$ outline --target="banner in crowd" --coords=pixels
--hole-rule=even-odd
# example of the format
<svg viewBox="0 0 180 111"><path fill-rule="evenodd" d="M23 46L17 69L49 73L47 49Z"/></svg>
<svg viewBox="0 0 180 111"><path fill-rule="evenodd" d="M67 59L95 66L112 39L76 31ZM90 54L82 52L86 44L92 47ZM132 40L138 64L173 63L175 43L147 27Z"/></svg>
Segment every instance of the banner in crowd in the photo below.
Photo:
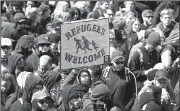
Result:
<svg viewBox="0 0 180 111"><path fill-rule="evenodd" d="M86 66L97 65L104 64L105 60L108 57L109 53L109 23L107 18L102 18L104 19L90 20L86 20L76 21L65 23L62 24L61 29L61 69L65 69L76 68Z"/></svg>

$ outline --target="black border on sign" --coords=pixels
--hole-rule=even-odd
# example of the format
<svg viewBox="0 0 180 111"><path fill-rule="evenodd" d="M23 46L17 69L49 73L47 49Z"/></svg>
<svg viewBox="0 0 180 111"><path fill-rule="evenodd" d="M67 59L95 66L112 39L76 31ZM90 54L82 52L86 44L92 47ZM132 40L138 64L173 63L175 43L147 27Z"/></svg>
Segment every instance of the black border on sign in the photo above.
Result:
<svg viewBox="0 0 180 111"><path fill-rule="evenodd" d="M109 19L107 18L101 18L99 19L93 19L81 20L70 22L64 22L64 24L70 24L74 23L83 22L96 21L104 19L107 19L109 24ZM60 66L59 66L61 70L65 70L72 69L74 68L62 69L62 57L61 59L62 55L61 57L62 53L61 52L60 57ZM62 52L62 46L61 48L62 43L62 39L61 38L60 45L60 49ZM109 45L107 46L109 46L109 56L110 54L110 41L109 41ZM77 68L87 67L89 66L84 65L86 66L78 67ZM97 64L100 65L104 65L102 64ZM109 26L108 24L108 28L109 30ZM110 39L110 37L108 34L109 37L108 38ZM106 54L103 58L106 56L107 56ZM60 37L62 37L61 35ZM61 34L62 34L62 33L61 32Z"/></svg>

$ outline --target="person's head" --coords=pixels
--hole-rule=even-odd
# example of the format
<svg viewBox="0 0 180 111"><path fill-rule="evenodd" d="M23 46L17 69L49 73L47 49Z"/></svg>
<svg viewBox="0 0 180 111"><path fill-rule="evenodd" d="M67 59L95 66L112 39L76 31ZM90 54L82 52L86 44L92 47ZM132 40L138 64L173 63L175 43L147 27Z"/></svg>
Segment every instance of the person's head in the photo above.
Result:
<svg viewBox="0 0 180 111"><path fill-rule="evenodd" d="M113 69L117 72L120 72L124 70L124 62L125 58L123 57L123 53L120 51L114 51L113 53L112 51L111 60L112 65Z"/></svg>
<svg viewBox="0 0 180 111"><path fill-rule="evenodd" d="M48 92L43 89L42 91L38 91L33 94L32 97L31 102L33 111L34 110L40 110L43 111L41 110L45 111L49 109L53 106L53 101L48 93Z"/></svg>
<svg viewBox="0 0 180 111"><path fill-rule="evenodd" d="M52 22L48 23L46 27L47 27L48 32L46 33L50 33L48 34L53 33L54 33L60 36L61 34L61 30L60 32L61 28L61 24L63 23L57 20L53 20Z"/></svg>
<svg viewBox="0 0 180 111"><path fill-rule="evenodd" d="M28 9L27 9L25 13L25 16L28 18L31 23L31 25L30 25L32 29L32 30L40 23L42 18L40 9L36 7L32 7Z"/></svg>
<svg viewBox="0 0 180 111"><path fill-rule="evenodd" d="M87 70L81 70L78 75L77 78L78 82L82 85L88 87L91 85L91 75L89 71Z"/></svg>
<svg viewBox="0 0 180 111"><path fill-rule="evenodd" d="M155 80L155 85L161 87L162 88L166 88L169 81L169 77L168 79L169 75L167 71L167 70L162 69L160 70L159 70L156 72L154 80Z"/></svg>
<svg viewBox="0 0 180 111"><path fill-rule="evenodd" d="M132 20L132 31L134 32L138 32L140 29L140 20L138 18L134 18L134 20Z"/></svg>
<svg viewBox="0 0 180 111"><path fill-rule="evenodd" d="M50 56L46 55L43 55L40 57L38 71L39 71L43 74L47 72L45 71L51 70L52 66L52 58Z"/></svg>
<svg viewBox="0 0 180 111"><path fill-rule="evenodd" d="M135 18L135 14L131 11L128 11L124 13L123 16L126 21L126 24L130 24L129 23L133 18Z"/></svg>
<svg viewBox="0 0 180 111"><path fill-rule="evenodd" d="M17 84L20 88L22 91L23 93L25 86L25 84L26 80L30 74L33 74L30 72L24 71L20 73L19 74L16 79L17 83Z"/></svg>
<svg viewBox="0 0 180 111"><path fill-rule="evenodd" d="M45 53L49 51L50 50L50 46L51 44L49 40L49 35L47 34L43 34L41 35L37 38L38 51L39 50L41 52Z"/></svg>
<svg viewBox="0 0 180 111"><path fill-rule="evenodd" d="M130 12L131 11L133 10L135 6L133 5L135 5L134 2L135 1L124 1L124 5L126 9L127 8Z"/></svg>
<svg viewBox="0 0 180 111"><path fill-rule="evenodd" d="M62 78L59 72L50 70L51 71L47 71L43 76L43 78L44 84L47 90L50 94L51 97L54 101L54 105L57 105L58 103L59 98L60 100L60 93L59 95L60 91L61 87L60 88L61 84L61 80Z"/></svg>
<svg viewBox="0 0 180 111"><path fill-rule="evenodd" d="M44 4L43 4L39 6L40 11L41 9L41 14L44 20L45 19L46 19L50 17L51 15L50 16L51 12L50 7L48 5Z"/></svg>
<svg viewBox="0 0 180 111"><path fill-rule="evenodd" d="M8 57L8 64L9 72L17 77L20 72L24 71L25 63L25 59L23 55L22 54L14 53Z"/></svg>
<svg viewBox="0 0 180 111"><path fill-rule="evenodd" d="M58 34L54 33L50 33L49 36L51 44L50 47L53 52L58 52L58 44L60 40L60 36Z"/></svg>
<svg viewBox="0 0 180 111"><path fill-rule="evenodd" d="M94 65L92 67L91 65L88 69L88 71L89 71L91 75L91 79L92 83L96 82L96 81L100 80L102 72L102 68L101 70L100 66Z"/></svg>
<svg viewBox="0 0 180 111"><path fill-rule="evenodd" d="M109 3L106 1L99 1L100 8L104 10L105 10L109 7Z"/></svg>
<svg viewBox="0 0 180 111"><path fill-rule="evenodd" d="M72 17L70 13L68 12L62 12L59 16L59 21L64 22L68 22L72 21Z"/></svg>
<svg viewBox="0 0 180 111"><path fill-rule="evenodd" d="M145 24L148 26L151 26L153 21L153 15L154 17L153 11L149 9L145 9L145 11L144 9L141 15L144 23Z"/></svg>
<svg viewBox="0 0 180 111"><path fill-rule="evenodd" d="M140 101L139 99L140 103L140 107L141 111L162 111L161 106L157 105L156 102L156 101L152 93L148 92L143 92L140 96Z"/></svg>
<svg viewBox="0 0 180 111"><path fill-rule="evenodd" d="M148 36L147 41L146 47L147 45L148 47L148 51L151 52L155 50L160 44L161 46L161 39L159 33L152 31L154 32L150 32L152 33Z"/></svg>
<svg viewBox="0 0 180 111"><path fill-rule="evenodd" d="M171 21L172 23L173 17L173 10L169 8L170 9L163 9L160 13L160 19L162 22L164 26L166 26L170 25Z"/></svg>
<svg viewBox="0 0 180 111"><path fill-rule="evenodd" d="M29 21L23 13L16 13L14 16L15 25L15 29L19 31L27 29L25 30L28 30L29 26Z"/></svg>
<svg viewBox="0 0 180 111"><path fill-rule="evenodd" d="M1 67L1 92L3 93L7 93L7 92L10 88L12 84L11 79L10 72L9 74L8 70L3 67Z"/></svg>
<svg viewBox="0 0 180 111"><path fill-rule="evenodd" d="M31 100L32 96L34 93L43 89L43 81L41 77L37 75L31 74L29 74L26 79L25 81L24 90L23 94L27 95L27 98Z"/></svg>
<svg viewBox="0 0 180 111"><path fill-rule="evenodd" d="M71 15L72 16L72 20L80 20L80 15L81 13L79 8L75 7L72 8L68 10L70 11L68 11Z"/></svg>
<svg viewBox="0 0 180 111"><path fill-rule="evenodd" d="M124 30L126 24L126 20L123 18L115 17L112 23L113 23L114 30L115 29L120 30Z"/></svg>
<svg viewBox="0 0 180 111"><path fill-rule="evenodd" d="M8 38L2 38L1 36L1 58L4 59L8 59L9 56L12 48L12 40Z"/></svg>
<svg viewBox="0 0 180 111"><path fill-rule="evenodd" d="M82 108L83 103L82 102L83 97L84 93L83 94L82 89L78 89L81 88L76 85L74 86L70 86L70 90L66 92L67 94L65 95L68 95L68 99L67 97L68 101L67 103L68 107L68 111L75 111Z"/></svg>
<svg viewBox="0 0 180 111"><path fill-rule="evenodd" d="M21 37L18 41L15 48L15 52L23 54L26 58L27 57L33 52L34 42L34 38L28 35L25 35Z"/></svg>
<svg viewBox="0 0 180 111"><path fill-rule="evenodd" d="M132 20L128 23L130 24L127 24L127 28L126 31L129 36L133 33L136 33L140 31L140 20L138 18L135 18L131 19Z"/></svg>
<svg viewBox="0 0 180 111"><path fill-rule="evenodd" d="M114 17L114 12L111 10L113 9L107 8L104 14L104 17L109 18L109 21L112 22Z"/></svg>

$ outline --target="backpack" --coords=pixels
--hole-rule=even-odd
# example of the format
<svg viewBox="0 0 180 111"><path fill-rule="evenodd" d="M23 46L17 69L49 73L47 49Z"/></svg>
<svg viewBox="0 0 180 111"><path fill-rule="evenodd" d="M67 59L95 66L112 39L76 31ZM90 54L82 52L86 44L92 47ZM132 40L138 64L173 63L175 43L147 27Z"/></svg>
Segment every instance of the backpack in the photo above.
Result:
<svg viewBox="0 0 180 111"><path fill-rule="evenodd" d="M139 49L143 44L144 43L140 42L139 43L135 45L132 47L130 52L129 55L127 66L129 67L130 66L130 62L133 55L137 52L138 52L140 61L140 66L142 66L143 62L143 55L141 50Z"/></svg>

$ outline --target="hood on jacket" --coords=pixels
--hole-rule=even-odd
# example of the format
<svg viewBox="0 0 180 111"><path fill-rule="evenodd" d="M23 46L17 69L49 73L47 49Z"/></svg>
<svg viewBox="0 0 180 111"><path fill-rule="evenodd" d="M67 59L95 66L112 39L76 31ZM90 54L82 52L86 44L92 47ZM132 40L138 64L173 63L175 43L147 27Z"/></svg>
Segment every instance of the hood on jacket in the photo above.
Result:
<svg viewBox="0 0 180 111"><path fill-rule="evenodd" d="M62 78L60 74L58 72L54 71L47 71L43 76L43 80L44 84L48 91L49 93L50 91L50 90L56 82L61 80Z"/></svg>
<svg viewBox="0 0 180 111"><path fill-rule="evenodd" d="M33 46L34 44L34 38L29 36L30 35L25 35L21 37L18 41L15 48L15 52L18 53L23 54L21 55L27 56L31 54L33 52L28 51L28 48Z"/></svg>
<svg viewBox="0 0 180 111"><path fill-rule="evenodd" d="M82 84L77 84L73 85L69 85L65 86L62 92L62 100L64 104L65 110L69 111L69 108L68 103L71 99L80 94L82 96L86 93L87 93L89 88L81 85Z"/></svg>
<svg viewBox="0 0 180 111"><path fill-rule="evenodd" d="M20 58L24 58L25 57L21 54L17 53L14 53L8 57L8 64L9 72L14 75L15 75L15 70L17 63Z"/></svg>

